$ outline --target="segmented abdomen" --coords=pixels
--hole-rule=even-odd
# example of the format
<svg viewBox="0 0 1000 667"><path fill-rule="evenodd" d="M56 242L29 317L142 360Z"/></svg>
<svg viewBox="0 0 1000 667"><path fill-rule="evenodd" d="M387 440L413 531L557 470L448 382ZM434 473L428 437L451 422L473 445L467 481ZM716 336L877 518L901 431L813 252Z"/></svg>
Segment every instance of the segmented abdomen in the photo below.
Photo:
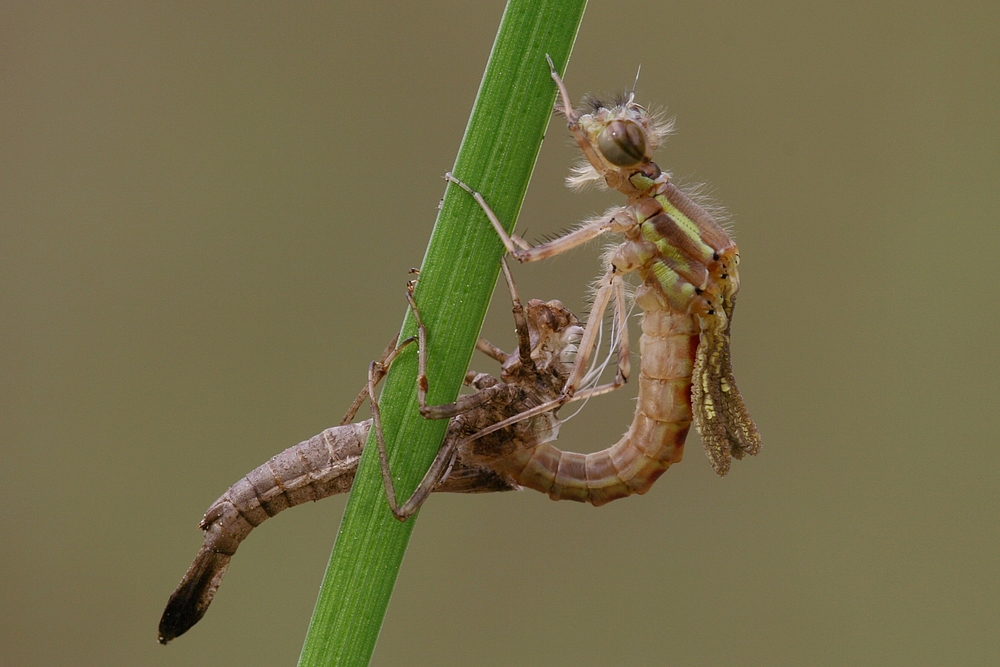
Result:
<svg viewBox="0 0 1000 667"><path fill-rule="evenodd" d="M315 501L350 489L371 423L367 421L330 428L311 438L285 450L249 473L226 492L208 509L200 525L206 532L206 543L213 537L212 546L215 551L231 554L252 529L267 519L288 508L311 501Z"/></svg>
<svg viewBox="0 0 1000 667"><path fill-rule="evenodd" d="M670 465L682 459L685 439L692 421L691 398L691 378L694 358L699 339L697 327L691 316L663 308L649 308L647 303L644 307L640 344L641 360L637 408L632 425L619 442L604 450L588 454L564 452L547 442L532 448L520 450L496 463L520 485L547 493L554 500L573 500L598 506L634 493L644 494ZM647 298L656 298L647 292Z"/></svg>
<svg viewBox="0 0 1000 667"><path fill-rule="evenodd" d="M268 518L288 508L350 490L371 424L371 419L363 422L333 427L276 455L235 484L210 506L200 524L205 533L204 544L178 587L170 597L159 625L159 641L164 644L188 630L204 615L222 581L231 558L239 545L253 529Z"/></svg>

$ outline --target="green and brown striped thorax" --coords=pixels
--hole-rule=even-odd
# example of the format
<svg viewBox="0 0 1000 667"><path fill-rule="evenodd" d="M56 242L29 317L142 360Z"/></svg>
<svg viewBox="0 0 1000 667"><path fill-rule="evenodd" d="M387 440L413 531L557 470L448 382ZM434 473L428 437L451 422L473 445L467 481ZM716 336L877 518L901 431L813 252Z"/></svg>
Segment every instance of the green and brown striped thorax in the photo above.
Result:
<svg viewBox="0 0 1000 667"><path fill-rule="evenodd" d="M636 246L637 260L647 281L651 275L672 307L683 312L698 312L709 315L731 297L739 287L736 275L737 248L728 235L709 214L674 186L667 181L648 196L640 198L630 208L639 229L639 237L645 242Z"/></svg>

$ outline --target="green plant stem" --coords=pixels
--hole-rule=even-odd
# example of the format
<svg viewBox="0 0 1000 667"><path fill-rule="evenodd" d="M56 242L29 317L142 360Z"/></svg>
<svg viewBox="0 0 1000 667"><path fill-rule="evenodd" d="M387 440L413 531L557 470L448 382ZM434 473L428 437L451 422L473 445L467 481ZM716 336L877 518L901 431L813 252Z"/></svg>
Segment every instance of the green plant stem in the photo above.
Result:
<svg viewBox="0 0 1000 667"><path fill-rule="evenodd" d="M586 4L585 0L509 0L454 168L454 174L484 194L502 221L513 229L555 100L555 89L544 57L548 53L561 71L565 68ZM398 522L388 511L372 435L366 447L319 594L300 659L300 667L369 664L414 521ZM503 246L476 202L458 188L449 186L425 256L415 296L429 332L430 386L429 403L449 403L456 399L497 279ZM442 442L448 422L423 420L418 414L415 388L416 351L412 345L393 365L379 401L397 494L402 502L415 489ZM407 312L400 338L413 334L416 326Z"/></svg>

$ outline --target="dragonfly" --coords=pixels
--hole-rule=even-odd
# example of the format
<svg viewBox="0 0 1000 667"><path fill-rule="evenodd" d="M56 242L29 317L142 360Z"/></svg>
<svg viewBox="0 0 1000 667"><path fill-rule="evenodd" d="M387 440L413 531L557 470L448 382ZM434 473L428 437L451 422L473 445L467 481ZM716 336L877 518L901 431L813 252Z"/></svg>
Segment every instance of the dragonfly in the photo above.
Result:
<svg viewBox="0 0 1000 667"><path fill-rule="evenodd" d="M565 235L535 246L507 232L482 195L450 173L445 178L469 193L479 204L512 257L523 263L549 258L611 232L624 238L605 253L590 312L571 373L559 396L524 413L492 425L491 430L557 408L572 400L582 386L607 308L613 303L613 321L619 332L618 371L610 389L625 383L630 372L624 277L634 273L640 280L632 298L642 311L638 400L633 422L618 444L588 455L561 451L549 441L499 461L518 484L548 493L554 499L569 499L600 505L635 493L644 494L671 464L681 461L686 437L692 421L697 428L712 466L721 477L729 471L732 460L759 453L762 440L733 377L730 347L731 324L739 286L739 250L726 230L707 209L671 182L671 176L655 163L651 156L672 130L672 124L634 102L634 91L608 103L589 97L585 112L573 109L567 89L550 58L546 57L560 100L555 110L566 117L569 130L585 158L567 181L573 189L594 185L622 192L628 200Z"/></svg>
<svg viewBox="0 0 1000 667"><path fill-rule="evenodd" d="M500 378L469 371L465 383L478 390L449 405L427 406L426 332L410 289L407 296L418 324L418 397L423 417L451 419L443 445L415 492L402 505L396 501L374 390L393 360L412 339L390 345L380 359L370 364L368 382L340 424L282 452L238 482L211 506L199 526L206 532L204 545L170 599L160 623L160 642L165 643L187 631L203 617L239 544L263 521L287 508L350 490L369 431L374 428L389 509L402 521L411 516L434 490L471 493L532 488L546 493L554 500L574 500L598 506L629 495L645 493L671 464L681 461L688 428L694 422L717 474L726 475L732 459L759 453L760 437L733 378L730 353L730 328L739 280L739 252L726 231L707 210L675 186L650 157L669 132L670 126L635 103L633 94L608 105L593 100L586 115L572 109L566 88L550 60L550 72L561 96L561 110L588 163L577 168L569 183L577 187L596 182L626 194L628 201L566 235L536 247L506 232L482 195L449 173L446 178L475 197L512 256L525 263L551 257L611 231L626 239L604 255L605 273L599 280L586 325L557 301L531 301L523 308L506 264L501 265L511 293L519 348L510 354L481 339L476 348L502 364ZM633 423L619 442L591 455L560 451L554 444L561 423L555 412L566 403L614 391L631 375L624 276L636 272L642 281L632 299L643 311L638 402ZM612 343L618 362L615 380L598 386L592 361L606 310L613 301ZM373 418L351 424L364 399L370 399Z"/></svg>
<svg viewBox="0 0 1000 667"><path fill-rule="evenodd" d="M487 373L468 372L464 382L476 390L447 405L426 405L428 361L425 354L427 333L413 296L413 282L408 283L407 298L418 325L418 336L399 343L394 339L379 359L370 364L366 386L351 405L341 423L283 451L239 480L209 507L199 525L205 534L202 547L168 602L159 625L159 642L164 644L185 633L204 616L221 583L234 553L255 527L285 509L350 491L369 432L374 428L388 504L394 515L403 521L415 513L431 492L483 493L521 489L499 461L533 449L557 437L561 421L551 409L507 424L499 429L489 428L509 417L521 415L559 395L566 382L583 330L580 320L560 302L533 299L523 306L506 263L502 267L510 291L518 346L511 354L481 338L476 348L501 364L499 378ZM415 492L405 502L397 504L374 390L397 355L415 340L418 344L418 399L425 418L450 419L443 445ZM353 422L363 400L368 399L374 416L364 421ZM577 396L584 397L600 392L587 389Z"/></svg>

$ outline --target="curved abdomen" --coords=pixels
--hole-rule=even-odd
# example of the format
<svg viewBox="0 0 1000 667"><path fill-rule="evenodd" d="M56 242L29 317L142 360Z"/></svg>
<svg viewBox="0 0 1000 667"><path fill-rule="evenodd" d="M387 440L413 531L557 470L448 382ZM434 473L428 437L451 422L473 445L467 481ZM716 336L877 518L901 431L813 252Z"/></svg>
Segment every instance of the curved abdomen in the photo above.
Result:
<svg viewBox="0 0 1000 667"><path fill-rule="evenodd" d="M351 487L371 424L371 419L363 422L333 427L280 453L246 475L211 505L199 525L205 532L204 544L179 585L169 599L159 625L159 641L164 644L185 632L202 618L222 581L231 558L240 544L254 528L270 517L290 507L348 491Z"/></svg>
<svg viewBox="0 0 1000 667"><path fill-rule="evenodd" d="M640 344L641 363L637 407L633 423L619 442L604 450L588 454L562 451L549 443L519 451L496 462L499 471L510 475L518 484L547 493L554 500L572 500L599 505L636 493L644 494L668 467L682 459L684 443L692 421L691 398L691 375L699 334L692 317L668 309L647 307L643 317Z"/></svg>

